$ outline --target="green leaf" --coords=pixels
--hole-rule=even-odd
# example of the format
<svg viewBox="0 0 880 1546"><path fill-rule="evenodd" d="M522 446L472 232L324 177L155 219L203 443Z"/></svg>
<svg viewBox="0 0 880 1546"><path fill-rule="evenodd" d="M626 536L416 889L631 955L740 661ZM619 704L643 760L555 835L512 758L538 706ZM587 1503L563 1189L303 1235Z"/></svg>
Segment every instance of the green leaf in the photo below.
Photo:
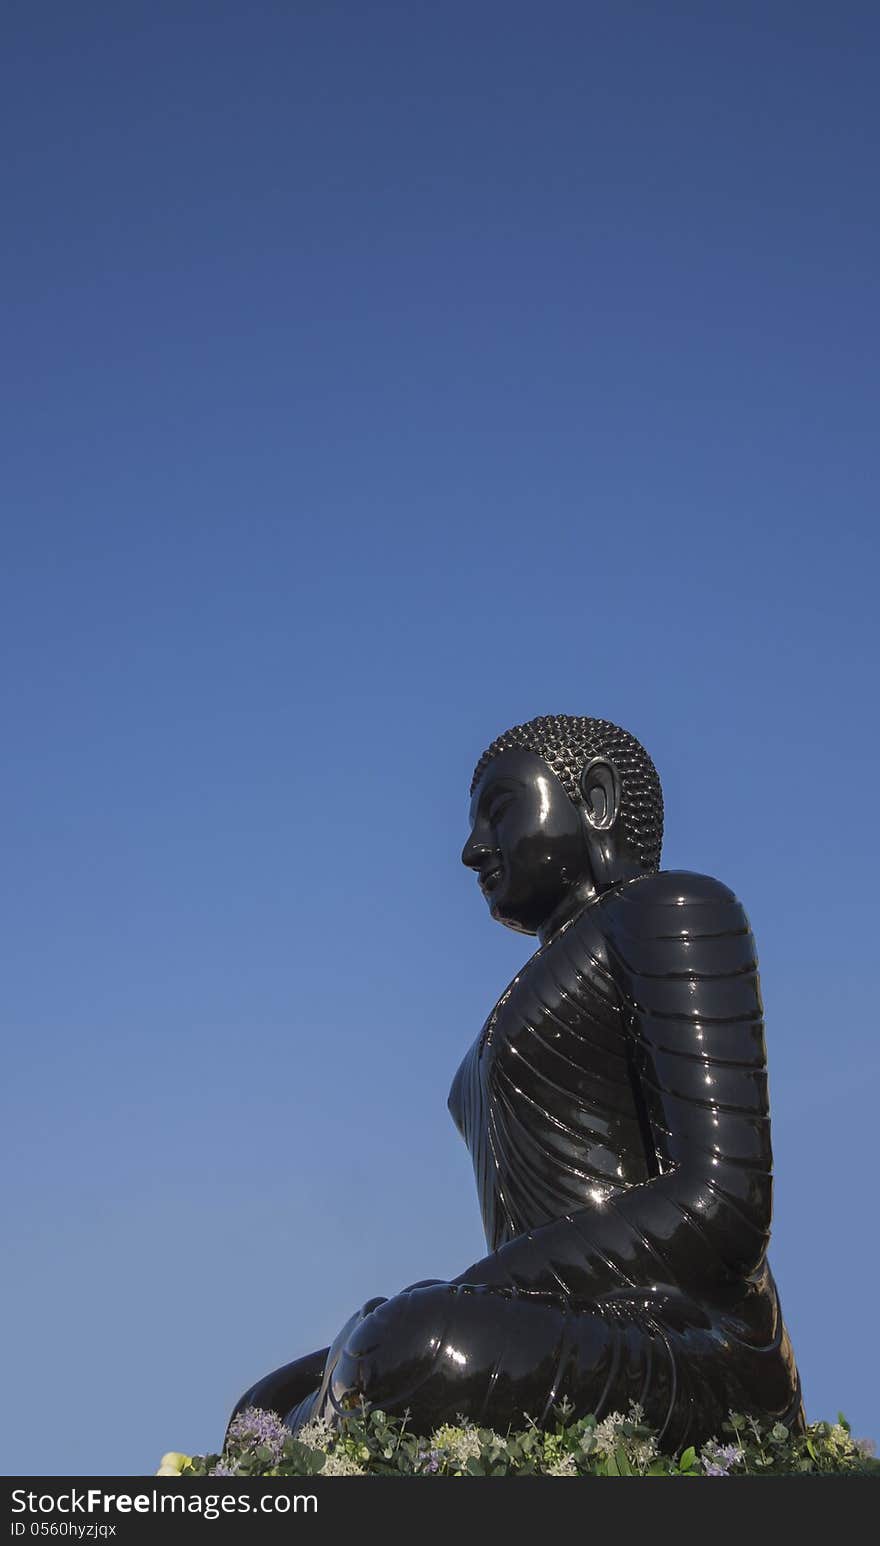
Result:
<svg viewBox="0 0 880 1546"><path fill-rule="evenodd" d="M620 1472L614 1454L606 1458L604 1470L606 1475L611 1476L619 1476Z"/></svg>
<svg viewBox="0 0 880 1546"><path fill-rule="evenodd" d="M618 1473L623 1476L630 1476L634 1474L633 1469L626 1454L625 1449L619 1445L615 1452L615 1457L618 1468Z"/></svg>
<svg viewBox="0 0 880 1546"><path fill-rule="evenodd" d="M295 1439L290 1442L289 1455L290 1463L297 1468L294 1474L303 1475L311 1475L316 1474L323 1468L326 1458L324 1452L312 1449Z"/></svg>

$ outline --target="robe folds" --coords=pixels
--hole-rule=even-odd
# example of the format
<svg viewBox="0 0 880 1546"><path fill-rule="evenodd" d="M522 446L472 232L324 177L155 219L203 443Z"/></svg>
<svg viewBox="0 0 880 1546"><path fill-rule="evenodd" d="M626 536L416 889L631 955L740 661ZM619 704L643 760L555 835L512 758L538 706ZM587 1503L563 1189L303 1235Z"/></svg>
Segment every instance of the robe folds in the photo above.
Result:
<svg viewBox="0 0 880 1546"><path fill-rule="evenodd" d="M330 1348L288 1367L304 1378L253 1387L296 1428L312 1414L333 1418L362 1401L390 1412L411 1411L410 1427L420 1433L459 1414L502 1431L529 1416L540 1424L563 1398L598 1418L637 1401L669 1450L716 1435L731 1408L798 1429L803 1425L800 1381L767 1257L772 1205L772 1162L763 1015L754 941L742 905L721 882L686 872L659 872L618 884L602 894L536 952L503 993L455 1075L449 1106L472 1157L489 1254L450 1281L426 1281L385 1300L372 1300L355 1314Z"/></svg>

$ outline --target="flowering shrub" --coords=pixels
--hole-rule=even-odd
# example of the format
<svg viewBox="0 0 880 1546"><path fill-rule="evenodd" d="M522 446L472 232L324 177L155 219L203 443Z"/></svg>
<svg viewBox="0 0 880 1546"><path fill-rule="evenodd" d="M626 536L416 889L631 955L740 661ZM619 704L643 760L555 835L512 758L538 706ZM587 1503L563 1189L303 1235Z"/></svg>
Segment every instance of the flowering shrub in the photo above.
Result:
<svg viewBox="0 0 880 1546"><path fill-rule="evenodd" d="M660 1454L657 1435L645 1422L641 1408L632 1403L627 1414L613 1413L598 1423L593 1416L571 1422L572 1407L564 1403L554 1410L555 1428L545 1430L530 1422L522 1430L501 1434L459 1418L455 1424L443 1424L427 1437L410 1433L407 1418L392 1418L379 1411L350 1415L337 1430L320 1420L312 1421L294 1437L275 1414L249 1407L231 1423L223 1453L191 1457L173 1451L162 1458L159 1475L261 1476L469 1475L628 1476L722 1476L758 1474L880 1474L872 1441L854 1439L842 1414L836 1424L812 1423L804 1435L792 1436L782 1424L765 1424L732 1411L721 1436L672 1456Z"/></svg>

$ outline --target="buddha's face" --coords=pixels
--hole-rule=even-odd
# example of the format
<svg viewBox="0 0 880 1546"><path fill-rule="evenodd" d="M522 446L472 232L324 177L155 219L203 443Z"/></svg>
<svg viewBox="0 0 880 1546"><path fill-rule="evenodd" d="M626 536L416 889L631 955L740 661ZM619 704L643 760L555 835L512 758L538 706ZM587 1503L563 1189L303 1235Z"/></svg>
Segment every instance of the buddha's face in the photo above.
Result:
<svg viewBox="0 0 880 1546"><path fill-rule="evenodd" d="M472 830L462 852L462 862L478 873L479 883L494 918L509 927L528 934L536 934L576 884L590 876L589 849L582 815L550 768L538 754L518 747L501 751L486 767L472 797L470 817Z"/></svg>

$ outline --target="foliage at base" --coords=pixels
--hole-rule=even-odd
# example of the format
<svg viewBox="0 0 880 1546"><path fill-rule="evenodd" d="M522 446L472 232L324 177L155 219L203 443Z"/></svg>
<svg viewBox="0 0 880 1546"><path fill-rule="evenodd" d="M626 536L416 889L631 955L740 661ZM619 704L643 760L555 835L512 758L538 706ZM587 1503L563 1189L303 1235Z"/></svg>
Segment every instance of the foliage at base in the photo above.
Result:
<svg viewBox="0 0 880 1546"><path fill-rule="evenodd" d="M426 1437L410 1433L408 1417L394 1418L376 1410L349 1415L338 1430L317 1419L293 1436L275 1414L250 1407L233 1420L223 1453L191 1457L174 1451L164 1456L158 1475L263 1476L355 1476L382 1475L469 1476L533 1475L564 1476L719 1476L783 1474L880 1474L873 1441L854 1439L842 1413L835 1424L813 1423L803 1435L792 1436L782 1424L768 1424L732 1411L721 1434L697 1448L691 1446L674 1456L660 1453L657 1433L645 1423L642 1409L632 1403L627 1414L613 1413L598 1422L593 1416L572 1422L572 1407L565 1403L554 1409L555 1427L544 1429L530 1422L521 1430L500 1434L462 1419L439 1427Z"/></svg>

